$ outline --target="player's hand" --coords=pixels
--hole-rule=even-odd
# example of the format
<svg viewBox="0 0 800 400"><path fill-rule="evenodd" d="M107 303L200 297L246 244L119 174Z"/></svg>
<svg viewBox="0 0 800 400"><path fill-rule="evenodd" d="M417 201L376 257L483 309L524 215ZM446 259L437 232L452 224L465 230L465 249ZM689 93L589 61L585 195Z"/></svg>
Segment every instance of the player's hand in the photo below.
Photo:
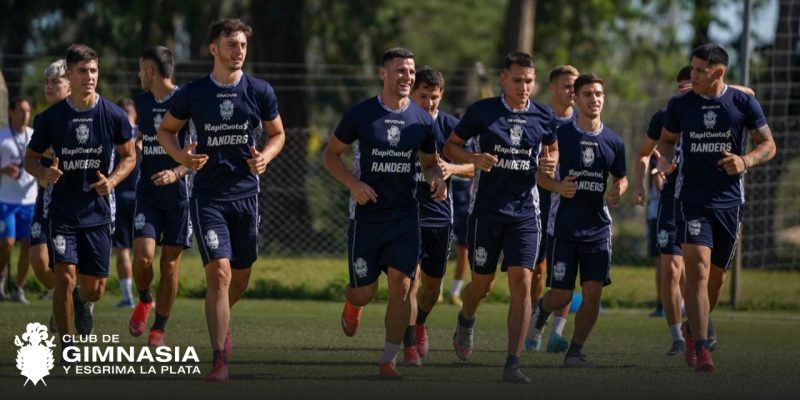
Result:
<svg viewBox="0 0 800 400"><path fill-rule="evenodd" d="M201 169L205 164L208 160L208 156L205 154L194 154L193 152L196 147L196 143L191 143L193 144L188 145L181 154L181 159L176 161L188 168L197 171Z"/></svg>
<svg viewBox="0 0 800 400"><path fill-rule="evenodd" d="M646 197L643 186L640 182L636 182L633 189L631 193L631 199L634 206L645 206Z"/></svg>
<svg viewBox="0 0 800 400"><path fill-rule="evenodd" d="M435 201L444 201L447 197L447 184L444 179L438 176L435 176L430 183L431 198Z"/></svg>
<svg viewBox="0 0 800 400"><path fill-rule="evenodd" d="M98 181L90 185L90 189L91 188L95 189L98 195L105 196L110 194L113 190L117 183L112 179L110 179L105 176L98 170L96 174L98 178Z"/></svg>
<svg viewBox="0 0 800 400"><path fill-rule="evenodd" d="M553 179L555 175L556 164L556 160L550 156L549 150L549 146L543 146L543 153L539 160L539 168L543 173Z"/></svg>
<svg viewBox="0 0 800 400"><path fill-rule="evenodd" d="M577 182L576 184L577 177L573 176L566 176L563 180L559 182L558 188L558 192L562 197L569 198L573 198L577 191Z"/></svg>
<svg viewBox="0 0 800 400"><path fill-rule="evenodd" d="M18 166L17 165L12 163L2 169L2 172L8 175L14 179L15 179L19 178L20 174L20 170Z"/></svg>
<svg viewBox="0 0 800 400"><path fill-rule="evenodd" d="M663 188L666 179L665 175L661 173L655 168L653 168L650 173L651 173L652 179L652 184L654 184L659 193L660 192L664 189Z"/></svg>
<svg viewBox="0 0 800 400"><path fill-rule="evenodd" d="M351 188L351 197L356 200L359 205L364 205L371 201L372 202L377 202L377 195L375 191L367 184L360 181Z"/></svg>
<svg viewBox="0 0 800 400"><path fill-rule="evenodd" d="M156 186L163 186L171 184L176 182L179 178L176 172L172 169L166 169L153 174L150 178Z"/></svg>
<svg viewBox="0 0 800 400"><path fill-rule="evenodd" d="M250 151L251 158L246 161L252 174L259 175L263 174L266 170L268 162L266 156L258 151L257 151L255 147L251 146Z"/></svg>
<svg viewBox="0 0 800 400"><path fill-rule="evenodd" d="M664 176L669 175L673 173L677 166L675 160L670 161L663 158L659 156L657 163L656 171Z"/></svg>
<svg viewBox="0 0 800 400"><path fill-rule="evenodd" d="M475 166L476 170L487 172L491 171L492 167L496 165L498 161L498 157L488 153L480 153L478 154L473 154L471 158L471 163Z"/></svg>
<svg viewBox="0 0 800 400"><path fill-rule="evenodd" d="M55 184L64 173L59 169L59 157L54 157L52 165L46 169L44 173L43 178L46 184Z"/></svg>
<svg viewBox="0 0 800 400"><path fill-rule="evenodd" d="M743 157L729 152L723 149L722 154L723 158L717 162L717 165L723 168L728 175L737 175L741 173L746 170L746 166Z"/></svg>
<svg viewBox="0 0 800 400"><path fill-rule="evenodd" d="M453 170L452 165L441 159L438 153L435 153L435 157L438 165L442 172L442 179L445 180L449 179L453 174Z"/></svg>
<svg viewBox="0 0 800 400"><path fill-rule="evenodd" d="M621 180L616 180L618 181L614 181L606 196L608 205L615 207L619 205L622 195Z"/></svg>

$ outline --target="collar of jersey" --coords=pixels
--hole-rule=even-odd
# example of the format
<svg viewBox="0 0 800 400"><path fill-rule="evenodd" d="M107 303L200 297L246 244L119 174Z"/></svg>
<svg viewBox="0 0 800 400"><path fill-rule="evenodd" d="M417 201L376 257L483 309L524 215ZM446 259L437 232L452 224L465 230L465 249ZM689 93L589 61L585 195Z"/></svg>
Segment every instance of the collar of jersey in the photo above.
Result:
<svg viewBox="0 0 800 400"><path fill-rule="evenodd" d="M241 81L242 77L244 77L243 73L238 80L229 84L221 83L215 80L209 73L209 77L213 84L220 88L225 88L223 89L236 87Z"/></svg>
<svg viewBox="0 0 800 400"><path fill-rule="evenodd" d="M591 132L582 130L577 124L577 119L572 122L573 127L579 132L586 135L592 136L596 136L600 134L604 128L604 124L602 122L601 124L597 131Z"/></svg>
<svg viewBox="0 0 800 400"><path fill-rule="evenodd" d="M99 94L95 93L95 103L90 106L86 108L81 109L71 103L71 102L68 95L65 99L67 103L74 111L79 112L83 112L91 110L95 108L99 102Z"/></svg>
<svg viewBox="0 0 800 400"><path fill-rule="evenodd" d="M411 102L410 98L409 100L405 107L404 107L400 109L393 109L385 105L385 104L381 101L380 94L376 96L377 100L381 107L387 111L392 113L399 114L407 110L411 103Z"/></svg>
<svg viewBox="0 0 800 400"><path fill-rule="evenodd" d="M527 112L529 109L531 104L531 100L529 98L527 101L525 108L521 109L518 110L511 107L506 101L504 96L504 92L500 93L500 98L502 103L506 109L513 113L520 113Z"/></svg>
<svg viewBox="0 0 800 400"><path fill-rule="evenodd" d="M699 96L707 100L716 100L722 97L727 92L728 88L729 88L727 84L726 84L723 89L723 90L719 95L715 96L708 96L700 94Z"/></svg>
<svg viewBox="0 0 800 400"><path fill-rule="evenodd" d="M153 96L156 103L161 104L167 101L174 96L177 92L179 88L179 85L175 85L170 93L162 99L157 99L153 93ZM213 82L213 77L212 80Z"/></svg>

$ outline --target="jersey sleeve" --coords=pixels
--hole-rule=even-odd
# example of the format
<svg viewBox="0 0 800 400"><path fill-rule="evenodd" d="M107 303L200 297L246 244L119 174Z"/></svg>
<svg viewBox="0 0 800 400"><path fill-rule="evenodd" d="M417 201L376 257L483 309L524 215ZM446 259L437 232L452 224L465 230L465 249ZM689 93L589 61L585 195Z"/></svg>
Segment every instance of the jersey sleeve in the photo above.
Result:
<svg viewBox="0 0 800 400"><path fill-rule="evenodd" d="M189 93L188 87L185 89L179 90L177 94L174 97L172 101L169 109L169 113L175 118L179 120L186 120L190 118Z"/></svg>
<svg viewBox="0 0 800 400"><path fill-rule="evenodd" d="M358 137L354 107L349 110L345 113L334 131L335 137L345 144L352 144Z"/></svg>
<svg viewBox="0 0 800 400"><path fill-rule="evenodd" d="M423 128L425 131L425 138L423 142L420 147L420 152L428 154L432 154L437 151L436 144L436 138L439 132L437 132L441 129L438 124L434 123L430 117L426 115L427 119L424 119Z"/></svg>
<svg viewBox="0 0 800 400"><path fill-rule="evenodd" d="M647 137L657 142L660 138L661 132L664 127L664 120L665 112L662 110L653 115L650 120L648 126L646 133ZM675 130L670 132L676 132Z"/></svg>
<svg viewBox="0 0 800 400"><path fill-rule="evenodd" d="M34 131L28 146L31 150L37 153L43 153L49 148L51 144L49 136L49 125L46 118L41 117L41 113L34 118Z"/></svg>
<svg viewBox="0 0 800 400"><path fill-rule="evenodd" d="M766 118L761 107L759 103L755 97L750 96L746 96L748 100L749 104L749 112L746 118L746 127L749 129L757 129L762 127L767 124Z"/></svg>
<svg viewBox="0 0 800 400"><path fill-rule="evenodd" d="M264 121L271 121L279 116L278 107L278 101L273 89L269 83L265 83L265 90L260 94L259 98L260 118Z"/></svg>
<svg viewBox="0 0 800 400"><path fill-rule="evenodd" d="M616 144L616 150L615 157L612 164L610 169L610 173L614 176L620 178L627 176L626 164L625 145L622 140L618 140Z"/></svg>
<svg viewBox="0 0 800 400"><path fill-rule="evenodd" d="M550 113L549 115L549 119L544 127L546 131L542 138L542 144L549 146L553 144L557 141L556 131L558 126L558 122L554 114Z"/></svg>
<svg viewBox="0 0 800 400"><path fill-rule="evenodd" d="M114 127L113 140L116 145L121 145L126 143L132 139L133 135L133 128L123 110L119 109L113 112L114 116Z"/></svg>
<svg viewBox="0 0 800 400"><path fill-rule="evenodd" d="M474 105L470 105L466 110L460 121L455 127L453 131L458 137L465 141L477 136L481 133L480 119L478 113L475 109Z"/></svg>
<svg viewBox="0 0 800 400"><path fill-rule="evenodd" d="M664 121L664 128L668 131L674 133L680 133L680 125L678 117L677 102L677 97L673 97L668 103L665 114Z"/></svg>

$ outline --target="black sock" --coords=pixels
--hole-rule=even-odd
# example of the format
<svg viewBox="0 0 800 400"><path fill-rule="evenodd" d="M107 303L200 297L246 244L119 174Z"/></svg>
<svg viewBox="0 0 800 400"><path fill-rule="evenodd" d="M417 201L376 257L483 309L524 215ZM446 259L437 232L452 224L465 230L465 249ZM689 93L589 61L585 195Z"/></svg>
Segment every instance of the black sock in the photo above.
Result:
<svg viewBox="0 0 800 400"><path fill-rule="evenodd" d="M417 308L417 312L416 325L424 325L426 322L427 317L430 313L423 310L418 306Z"/></svg>
<svg viewBox="0 0 800 400"><path fill-rule="evenodd" d="M148 288L144 290L138 290L140 302L144 303L148 303L152 302L152 295L149 288Z"/></svg>
<svg viewBox="0 0 800 400"><path fill-rule="evenodd" d="M520 363L520 358L514 355L509 354L506 359L505 368L508 368L514 365L519 365Z"/></svg>
<svg viewBox="0 0 800 400"><path fill-rule="evenodd" d="M583 346L584 345L581 345L571 341L569 347L567 351L567 356L576 355L581 354Z"/></svg>
<svg viewBox="0 0 800 400"><path fill-rule="evenodd" d="M159 330L163 332L165 329L166 322L169 317L168 315L166 316L160 314L156 312L155 315L155 320L151 328L151 330Z"/></svg>
<svg viewBox="0 0 800 400"><path fill-rule="evenodd" d="M709 341L707 340L696 340L695 343L695 350L698 351L702 348L709 350Z"/></svg>
<svg viewBox="0 0 800 400"><path fill-rule="evenodd" d="M216 363L217 360L223 360L224 364L228 365L227 364L227 359L224 353L224 350L214 350L213 355L213 363Z"/></svg>
<svg viewBox="0 0 800 400"><path fill-rule="evenodd" d="M535 323L536 329L542 330L546 324L550 314L544 307L543 302L544 297L541 297L537 302L536 306L539 310L538 318Z"/></svg>
<svg viewBox="0 0 800 400"><path fill-rule="evenodd" d="M458 322L461 327L469 328L473 328L475 323L475 319L469 320L465 319L462 313L460 311L458 314Z"/></svg>
<svg viewBox="0 0 800 400"><path fill-rule="evenodd" d="M403 338L403 343L404 347L408 347L415 346L416 344L415 330L415 326L411 325L406 327Z"/></svg>

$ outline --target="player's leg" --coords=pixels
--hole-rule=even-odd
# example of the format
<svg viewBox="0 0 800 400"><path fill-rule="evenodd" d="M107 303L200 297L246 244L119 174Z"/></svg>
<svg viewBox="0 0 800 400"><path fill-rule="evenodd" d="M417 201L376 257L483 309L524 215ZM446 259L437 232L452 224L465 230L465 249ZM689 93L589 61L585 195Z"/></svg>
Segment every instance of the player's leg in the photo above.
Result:
<svg viewBox="0 0 800 400"><path fill-rule="evenodd" d="M425 254L422 260L419 276L421 283L416 296L417 304L416 311L412 303L412 314L417 314L412 318L415 325L415 337L418 351L421 357L425 357L428 353L429 345L426 325L428 316L432 311L441 293L442 282L445 275L449 255L453 229L449 226L442 227L421 229L422 241L421 251Z"/></svg>
<svg viewBox="0 0 800 400"><path fill-rule="evenodd" d="M16 235L14 231L15 223L14 206L7 203L0 203L0 268L5 270L7 265L10 265L10 258L11 250L16 242ZM7 276L10 276L11 270L9 266L8 274L2 281L4 283L0 290L5 294L5 282L7 281L12 282Z"/></svg>
<svg viewBox="0 0 800 400"><path fill-rule="evenodd" d="M28 277L30 269L30 262L29 251L30 243L29 239L30 233L30 228L33 216L33 205L18 205L15 215L15 233L17 241L20 245L20 250L18 258L17 270L16 293L12 293L12 300L25 304L29 304L25 294L25 287Z"/></svg>
<svg viewBox="0 0 800 400"><path fill-rule="evenodd" d="M379 262L382 246L391 239L386 237L388 229L384 229L383 224L365 221L350 220L348 226L348 268L349 284L345 289L345 301L341 317L341 326L346 336L353 336L357 333L363 307L370 303L376 294L378 286L378 279L382 271ZM412 253L418 255L418 249Z"/></svg>
<svg viewBox="0 0 800 400"><path fill-rule="evenodd" d="M386 330L384 352L380 360L380 367L379 371L382 378L395 378L400 376L396 372L391 370L395 362L395 358L400 348L401 343L409 321L411 310L410 291L412 279L408 274L392 266L387 269L387 280L389 293L389 297L384 321Z"/></svg>
<svg viewBox="0 0 800 400"><path fill-rule="evenodd" d="M578 248L576 243L550 236L547 240L547 249L546 256L547 266L546 285L550 288L533 306L531 319L527 335L527 339L529 344L528 348L537 352L541 344L541 336L552 312L568 306L572 299L572 294L577 276L577 254Z"/></svg>
<svg viewBox="0 0 800 400"><path fill-rule="evenodd" d="M681 319L681 306L683 299L681 291L681 278L683 274L683 256L675 254L661 254L662 290L661 292L667 325L673 343L667 355L676 355L685 351L686 345L680 331Z"/></svg>
<svg viewBox="0 0 800 400"><path fill-rule="evenodd" d="M648 229L647 236L647 243L648 253L652 260L655 269L656 305L655 310L649 314L650 317L663 317L665 313L662 298L662 275L659 250L658 245L658 226L657 219L647 219L647 225Z"/></svg>
<svg viewBox="0 0 800 400"><path fill-rule="evenodd" d="M508 382L523 383L530 383L530 379L523 374L520 369L520 358L522 353L531 315L531 299L530 294L532 269L524 266L510 266L507 268L510 299L507 320L508 339L507 344L507 356L504 368L503 380Z"/></svg>
<svg viewBox="0 0 800 400"><path fill-rule="evenodd" d="M454 215L453 222L453 233L455 244L455 252L456 260L452 284L449 293L448 300L452 305L462 306L461 293L468 268L468 248L467 244L468 224L468 215L460 215Z"/></svg>
<svg viewBox="0 0 800 400"><path fill-rule="evenodd" d="M134 226L135 197L122 195L124 196L117 196L117 211L115 221L115 227L113 235L113 246L116 259L116 267L118 275L121 297L121 301L115 305L119 307L133 308L135 304L132 293L132 287L133 283L132 274L132 258L131 249L133 244Z"/></svg>
<svg viewBox="0 0 800 400"><path fill-rule="evenodd" d="M147 320L153 304L153 298L151 290L151 285L154 278L154 274L152 266L156 250L156 239L144 236L137 236L133 242L134 249L133 272L133 279L139 296L139 300L135 307L129 322L129 331L132 335L138 337L146 330ZM137 235L141 234L137 230Z"/></svg>
<svg viewBox="0 0 800 400"><path fill-rule="evenodd" d="M409 291L410 310L408 324L404 330L403 339L403 365L413 367L422 365L418 347L416 333L416 320L418 315L419 303L417 298L421 282L420 269L418 265L414 274L415 278L411 280Z"/></svg>

